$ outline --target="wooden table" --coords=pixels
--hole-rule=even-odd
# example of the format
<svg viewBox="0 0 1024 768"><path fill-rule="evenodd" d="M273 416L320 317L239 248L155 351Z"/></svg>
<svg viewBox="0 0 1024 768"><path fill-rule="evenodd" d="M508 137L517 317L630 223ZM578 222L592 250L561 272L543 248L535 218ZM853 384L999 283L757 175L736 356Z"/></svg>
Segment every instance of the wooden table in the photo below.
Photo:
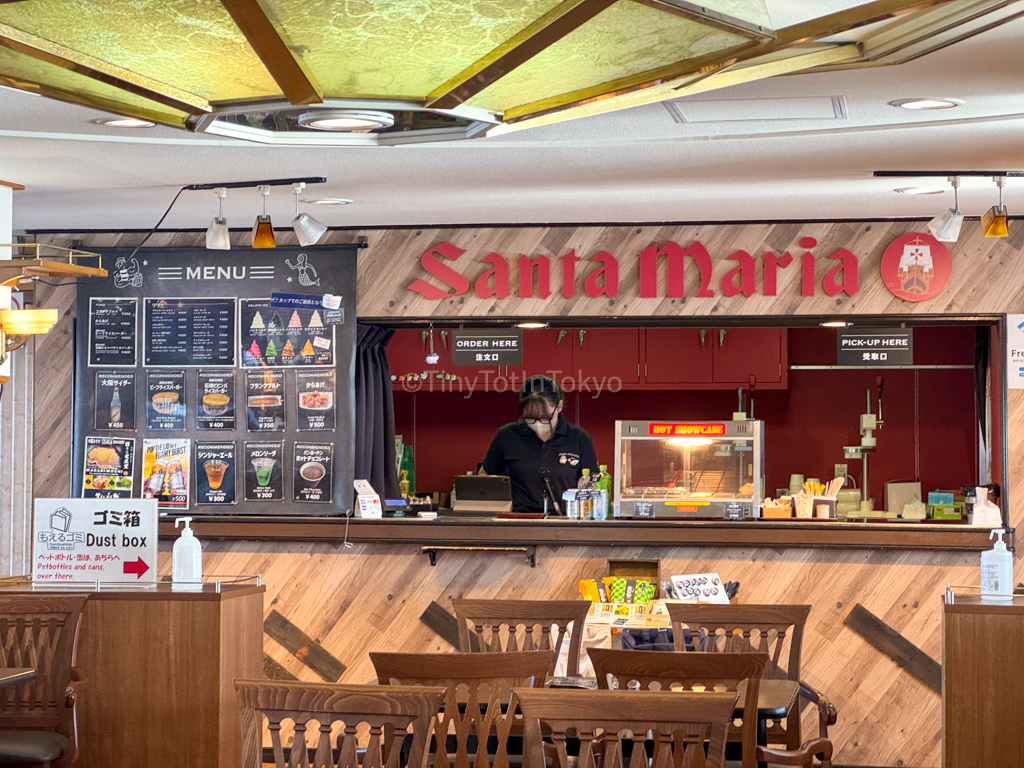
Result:
<svg viewBox="0 0 1024 768"><path fill-rule="evenodd" d="M0 668L0 689L5 687L34 679L37 673L36 668Z"/></svg>
<svg viewBox="0 0 1024 768"><path fill-rule="evenodd" d="M943 614L942 694L943 702L943 765L947 768L974 768L978 766L1024 766L1024 681L1018 672L1021 659L1024 655L1024 597L1014 597L1009 603L982 602L977 595L964 596L956 595L954 602L945 604Z"/></svg>

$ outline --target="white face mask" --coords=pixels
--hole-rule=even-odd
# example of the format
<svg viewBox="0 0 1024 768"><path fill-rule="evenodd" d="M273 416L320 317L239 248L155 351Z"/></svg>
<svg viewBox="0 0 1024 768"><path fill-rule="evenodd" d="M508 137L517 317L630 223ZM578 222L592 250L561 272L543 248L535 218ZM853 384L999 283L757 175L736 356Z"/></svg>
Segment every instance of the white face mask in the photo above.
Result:
<svg viewBox="0 0 1024 768"><path fill-rule="evenodd" d="M527 425L538 437L542 438L550 434L553 430L553 424L538 422Z"/></svg>

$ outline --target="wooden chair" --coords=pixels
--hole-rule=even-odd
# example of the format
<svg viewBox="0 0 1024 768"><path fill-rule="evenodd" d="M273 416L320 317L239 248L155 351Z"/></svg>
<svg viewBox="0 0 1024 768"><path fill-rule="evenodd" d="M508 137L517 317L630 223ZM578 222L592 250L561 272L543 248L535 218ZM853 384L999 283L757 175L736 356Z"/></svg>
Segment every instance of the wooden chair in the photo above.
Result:
<svg viewBox="0 0 1024 768"><path fill-rule="evenodd" d="M481 600L453 599L453 605L458 623L460 652L467 653L475 651L492 652L504 652L554 649L557 653L547 674L554 675L557 657L568 632L570 640L565 674L572 676L579 675L579 661L586 617L591 603L587 601Z"/></svg>
<svg viewBox="0 0 1024 768"><path fill-rule="evenodd" d="M804 629L811 605L705 605L669 603L668 607L673 630L674 644L677 651L734 652L760 652L769 654L764 677L789 679L799 684L800 698L818 707L819 738L828 739L828 726L836 722L836 709L830 702L800 680L801 653ZM783 744L791 751L799 750L802 743L800 719L801 705L797 705L785 722L769 725L768 744Z"/></svg>
<svg viewBox="0 0 1024 768"><path fill-rule="evenodd" d="M571 768L566 738L579 738L579 757L572 768L627 768L623 745L628 741L631 748L628 768L724 768L726 735L738 697L732 692L590 691L566 689L540 689L516 691L525 726L525 768L545 768L545 754L553 754L553 768ZM554 749L544 750L543 735L549 731ZM653 742L653 756L648 760L644 744L650 738Z"/></svg>
<svg viewBox="0 0 1024 768"><path fill-rule="evenodd" d="M34 680L0 689L0 764L34 765L59 767L72 765L78 754L77 727L75 706L81 682L74 667L81 616L88 595L71 593L64 595L0 594L0 665L7 667L31 667L37 670Z"/></svg>
<svg viewBox="0 0 1024 768"><path fill-rule="evenodd" d="M638 690L725 691L737 693L743 682L747 680L740 704L743 712L742 726L730 726L730 738L743 744L743 768L756 768L757 707L760 679L768 659L766 653L727 654L649 652L590 648L588 652L596 673L599 688L608 689L613 681L618 689L626 690L638 685Z"/></svg>
<svg viewBox="0 0 1024 768"><path fill-rule="evenodd" d="M527 688L544 683L554 650L501 653L459 654L370 653L380 685L429 685L447 687L443 710L437 712L434 730L437 745L433 768L485 768L509 768L508 739L519 720L512 699L513 688ZM454 743L447 742L451 733Z"/></svg>
<svg viewBox="0 0 1024 768"><path fill-rule="evenodd" d="M814 756L820 756L825 766L831 761L832 747L830 740L819 738L802 745L798 750L765 750L757 745L757 713L761 679L768 657L762 653L675 653L643 652L592 648L588 651L601 688L608 688L613 679L621 690L637 686L641 690L706 690L739 692L739 704L743 714L740 727L732 724L729 731L729 740L742 742L742 768L753 768L766 762L788 765L812 766Z"/></svg>
<svg viewBox="0 0 1024 768"><path fill-rule="evenodd" d="M239 703L242 733L242 765L246 768L260 768L263 764L263 720L267 721L276 768L307 768L311 765L321 768L427 768L427 747L432 724L444 695L444 689L435 687L390 687L254 680L234 680ZM282 723L286 719L294 722L291 747L282 744ZM363 723L370 727L365 744L361 744L357 731ZM405 762L401 751L411 726L411 745ZM307 725L311 721L318 723L315 742L308 737Z"/></svg>

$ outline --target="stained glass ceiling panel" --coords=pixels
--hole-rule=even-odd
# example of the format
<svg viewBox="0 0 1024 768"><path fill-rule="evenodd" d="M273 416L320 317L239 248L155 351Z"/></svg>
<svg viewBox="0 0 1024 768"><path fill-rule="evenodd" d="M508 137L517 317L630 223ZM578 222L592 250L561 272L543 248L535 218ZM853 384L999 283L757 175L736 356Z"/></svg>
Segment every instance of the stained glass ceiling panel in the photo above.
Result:
<svg viewBox="0 0 1024 768"><path fill-rule="evenodd" d="M0 23L102 60L163 83L167 83L212 101L279 98L281 91L220 2L212 0L27 0L23 2L0 3Z"/></svg>
<svg viewBox="0 0 1024 768"><path fill-rule="evenodd" d="M112 109L113 105L120 104L165 116L170 124L182 125L186 116L184 112L159 104L115 86L106 84L92 78L46 62L0 47L0 84L8 84L31 91L38 90L30 84L40 84L59 91L80 96L85 103L100 109Z"/></svg>
<svg viewBox="0 0 1024 768"><path fill-rule="evenodd" d="M468 101L469 105L499 112L551 96L568 93L749 42L749 38L712 28L685 18L629 0L620 0L574 31Z"/></svg>
<svg viewBox="0 0 1024 768"><path fill-rule="evenodd" d="M560 0L350 0L340 3L329 0L270 0L265 7L328 97L373 96L422 99L435 89L558 5Z"/></svg>

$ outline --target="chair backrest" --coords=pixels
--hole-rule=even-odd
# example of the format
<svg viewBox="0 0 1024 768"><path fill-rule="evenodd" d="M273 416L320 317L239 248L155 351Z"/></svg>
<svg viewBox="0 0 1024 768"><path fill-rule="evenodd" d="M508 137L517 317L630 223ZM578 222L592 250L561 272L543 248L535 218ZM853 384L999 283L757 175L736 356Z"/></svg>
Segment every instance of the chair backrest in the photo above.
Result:
<svg viewBox="0 0 1024 768"><path fill-rule="evenodd" d="M263 764L263 720L267 721L276 768L307 768L311 765L328 768L426 768L431 727L445 690L435 687L391 687L255 680L234 680L239 703L242 733L242 765L246 768L260 768ZM412 739L407 763L402 760L402 746L411 728ZM291 721L293 728L290 747L283 745L288 728L285 721ZM317 722L316 737L312 738L307 726L310 721ZM369 734L361 744L360 727L369 727Z"/></svg>
<svg viewBox="0 0 1024 768"><path fill-rule="evenodd" d="M676 651L737 652L758 652L768 654L769 660L764 676L770 678L783 678L795 681L800 681L801 652L804 629L811 605L704 605L669 603L668 607L673 630L674 643Z"/></svg>
<svg viewBox="0 0 1024 768"><path fill-rule="evenodd" d="M570 768L566 738L580 739L577 768L596 768L598 755L603 755L602 768L627 768L623 756L623 740L632 741L629 768L724 768L726 735L737 697L735 693L711 692L586 691L566 689L517 690L520 709L525 720L525 768L544 768L545 752L542 733L549 730L553 748L554 768ZM653 742L653 752L649 762L644 748L650 731Z"/></svg>
<svg viewBox="0 0 1024 768"><path fill-rule="evenodd" d="M572 676L579 675L579 660L585 620L591 603L583 600L555 601L520 600L453 599L453 605L458 623L460 651L466 653L476 650L484 652L504 652L554 649L558 653L567 634L570 640L565 674ZM548 674L554 674L558 655L551 663ZM478 649L472 647L471 636L476 638Z"/></svg>
<svg viewBox="0 0 1024 768"><path fill-rule="evenodd" d="M508 768L507 741L513 726L518 720L512 700L513 689L543 685L554 651L528 651L507 653L449 654L370 653L380 685L431 685L447 687L443 710L437 713L434 732L438 746L434 761L434 768L481 768L491 764L496 768ZM449 733L454 737L455 743L451 759L445 746ZM488 755L489 740L494 751Z"/></svg>
<svg viewBox="0 0 1024 768"><path fill-rule="evenodd" d="M61 595L23 594L0 594L0 666L36 668L37 676L31 681L0 689L0 727L9 729L52 730L66 735L74 750L76 742L74 701L67 701L76 657L78 636L82 612L88 595L75 593Z"/></svg>
<svg viewBox="0 0 1024 768"><path fill-rule="evenodd" d="M666 691L690 691L694 690L740 692L740 704L743 714L741 727L729 729L743 743L743 767L750 768L756 767L757 708L760 680L768 660L767 655L762 653L691 653L647 652L590 648L588 652L601 689L609 689L613 681L621 691L639 685L639 690Z"/></svg>

